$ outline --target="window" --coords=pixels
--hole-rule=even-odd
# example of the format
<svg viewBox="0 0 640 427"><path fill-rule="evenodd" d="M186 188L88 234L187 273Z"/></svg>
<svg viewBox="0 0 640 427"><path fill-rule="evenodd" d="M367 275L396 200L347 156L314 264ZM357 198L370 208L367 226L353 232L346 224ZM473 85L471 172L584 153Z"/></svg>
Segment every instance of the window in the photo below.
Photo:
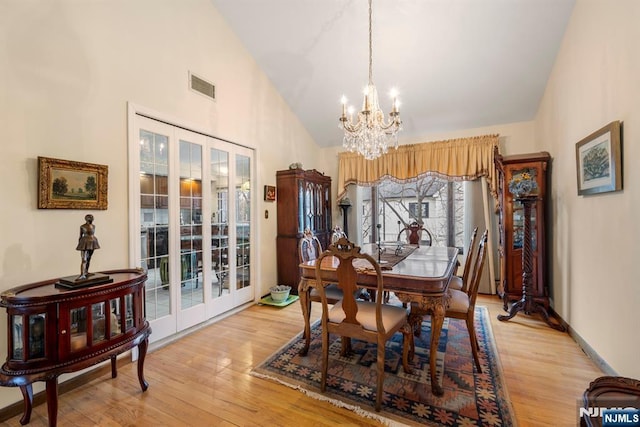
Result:
<svg viewBox="0 0 640 427"><path fill-rule="evenodd" d="M416 219L427 218L429 217L429 202L422 202L420 205L416 202L409 202L409 214L411 217ZM421 209L417 208L421 205Z"/></svg>
<svg viewBox="0 0 640 427"><path fill-rule="evenodd" d="M434 176L426 175L414 180L404 183L390 180L386 180L374 187L360 187L363 201L362 216L362 242L374 242L378 240L396 240L401 230L411 222L416 221L432 233L434 246L464 246L463 239L464 227L464 194L462 182L451 182ZM376 230L380 224L380 232Z"/></svg>

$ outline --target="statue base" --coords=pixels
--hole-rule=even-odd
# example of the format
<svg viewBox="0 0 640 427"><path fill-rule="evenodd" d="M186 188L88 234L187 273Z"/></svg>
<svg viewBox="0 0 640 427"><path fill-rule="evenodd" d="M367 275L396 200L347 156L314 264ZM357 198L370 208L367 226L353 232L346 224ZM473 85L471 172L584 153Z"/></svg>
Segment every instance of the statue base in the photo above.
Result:
<svg viewBox="0 0 640 427"><path fill-rule="evenodd" d="M101 273L89 273L86 278L79 278L79 275L67 276L59 279L55 286L60 288L73 289L81 288L99 284L112 283L113 279L109 276Z"/></svg>

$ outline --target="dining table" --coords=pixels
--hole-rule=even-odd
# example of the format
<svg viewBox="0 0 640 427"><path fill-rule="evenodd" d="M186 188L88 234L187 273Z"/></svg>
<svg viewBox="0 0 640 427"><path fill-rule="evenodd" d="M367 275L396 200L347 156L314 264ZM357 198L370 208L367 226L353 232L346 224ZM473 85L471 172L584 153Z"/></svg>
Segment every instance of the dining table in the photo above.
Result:
<svg viewBox="0 0 640 427"><path fill-rule="evenodd" d="M431 315L430 358L430 376L433 395L443 396L443 389L437 378L436 365L439 339L449 299L448 286L457 266L458 247L400 245L394 250L384 249L377 244L363 244L361 250L372 255L375 259L379 260L383 275L383 286L385 291L392 292L401 302L410 306L409 322L415 334L419 334L424 316ZM299 354L306 355L310 345L310 325L311 303L309 296L312 288L319 286L315 274L315 259L300 264L301 275L298 290L304 321L304 335L305 343ZM321 263L322 286L337 282L336 271L339 261L336 257L325 257ZM358 268L356 278L358 286L368 289L376 289L376 279L375 270L367 268Z"/></svg>

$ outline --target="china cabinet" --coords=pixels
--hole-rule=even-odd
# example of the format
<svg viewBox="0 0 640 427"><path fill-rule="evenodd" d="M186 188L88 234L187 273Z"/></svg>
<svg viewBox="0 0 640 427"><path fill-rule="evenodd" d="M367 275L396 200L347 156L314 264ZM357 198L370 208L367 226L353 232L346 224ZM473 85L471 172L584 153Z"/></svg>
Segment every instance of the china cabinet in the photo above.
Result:
<svg viewBox="0 0 640 427"><path fill-rule="evenodd" d="M0 386L20 386L24 402L23 425L29 422L33 401L32 382L45 381L49 424L55 427L57 418L57 379L59 375L77 371L111 359L112 378L117 376L116 359L117 355L137 346L139 350L138 361L138 378L143 392L149 387L142 373L151 330L144 316L144 287L147 276L142 269L103 271L112 281L108 283L72 289L61 285L58 278L21 286L4 291L0 296L0 305L7 310L8 326L7 359L0 371Z"/></svg>
<svg viewBox="0 0 640 427"><path fill-rule="evenodd" d="M299 268L298 243L305 229L309 228L318 239L325 249L330 242L332 226L331 221L331 178L315 170L304 170L299 168L280 171L276 172L277 192L277 252L278 284L292 286L292 292L297 293L297 289L300 278Z"/></svg>
<svg viewBox="0 0 640 427"><path fill-rule="evenodd" d="M503 156L496 151L494 158L498 173L498 216L499 236L500 280L498 291L504 302L504 308L507 309L509 302L519 300L523 294L523 266L524 222L525 218L522 202L517 200L509 191L509 184L512 180L522 178L523 174L528 174L536 181L538 188L536 203L531 207L531 256L532 260L531 285L531 293L534 300L548 308L548 296L545 221L547 216L548 192L548 186L551 158L548 152Z"/></svg>

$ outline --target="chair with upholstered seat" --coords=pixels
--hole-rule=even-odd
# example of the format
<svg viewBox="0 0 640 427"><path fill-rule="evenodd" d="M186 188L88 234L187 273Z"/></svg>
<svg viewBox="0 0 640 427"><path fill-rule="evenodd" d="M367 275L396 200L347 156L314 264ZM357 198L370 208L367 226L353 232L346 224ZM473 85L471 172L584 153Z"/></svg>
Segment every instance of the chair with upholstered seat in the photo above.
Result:
<svg viewBox="0 0 640 427"><path fill-rule="evenodd" d="M402 229L398 234L397 241L405 241L410 244L419 246L422 244L426 246L431 246L433 242L433 237L431 233L425 228L421 225L418 222L414 221ZM402 238L404 233L405 240Z"/></svg>
<svg viewBox="0 0 640 427"><path fill-rule="evenodd" d="M475 227L472 233L469 245L467 249L467 255L465 259L465 262L462 276L453 276L450 282L449 287L451 289L461 290L465 291L466 289L469 278L470 268L472 264L473 258L474 245L477 235L478 227Z"/></svg>
<svg viewBox="0 0 640 427"><path fill-rule="evenodd" d="M343 237L348 239L348 237L345 233L341 228L341 227L337 225L333 228L332 232L331 239L330 243L334 243Z"/></svg>
<svg viewBox="0 0 640 427"><path fill-rule="evenodd" d="M481 373L482 371L479 360L479 344L477 338L474 324L475 306L480 280L482 273L486 252L486 246L488 235L488 230L486 230L481 237L479 243L468 288L466 292L459 290L449 289L450 298L448 307L445 313L445 317L461 319L465 320L470 340L473 355L477 370Z"/></svg>
<svg viewBox="0 0 640 427"><path fill-rule="evenodd" d="M316 264L315 274L322 304L322 365L321 388L323 393L326 389L329 348L329 335L334 334L346 338L353 338L377 344L377 378L375 410L380 411L382 401L384 377L385 344L396 332L403 332L403 365L405 372L410 372L408 361L409 351L413 344L413 336L408 321L407 310L401 307L383 304L383 276L379 265L371 255L360 252L360 248L345 238L341 238L320 255ZM356 300L354 295L358 289L356 281L357 273L354 264L355 260L366 260L371 266L364 264L376 274L376 302ZM322 259L328 256L334 256L339 261L336 271L339 286L343 294L343 299L330 308L324 287L321 266Z"/></svg>
<svg viewBox="0 0 640 427"><path fill-rule="evenodd" d="M322 246L318 238L307 228L299 242L299 259L300 263L316 260L323 251ZM343 298L342 292L336 284L330 284L325 287L327 297L329 304L334 304ZM320 302L320 296L316 288L312 288L310 292L309 301L309 310L311 302Z"/></svg>

